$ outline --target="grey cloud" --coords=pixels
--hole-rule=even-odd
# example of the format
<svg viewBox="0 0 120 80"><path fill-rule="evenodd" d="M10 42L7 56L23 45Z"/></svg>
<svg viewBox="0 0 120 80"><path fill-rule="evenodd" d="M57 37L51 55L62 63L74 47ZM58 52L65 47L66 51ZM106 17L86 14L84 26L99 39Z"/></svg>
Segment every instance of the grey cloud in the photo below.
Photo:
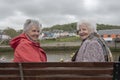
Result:
<svg viewBox="0 0 120 80"><path fill-rule="evenodd" d="M114 24L120 24L119 22L120 20L119 16L120 12L120 1L118 0L95 0L99 2L99 4L93 9L87 10L85 7L83 2L87 0L0 0L0 23L7 19L12 18L11 23L11 24L15 24L16 22L16 26L18 23L18 27L21 23L22 25L24 20L25 21L26 18L39 18L43 25L48 26L54 25L57 24L68 23L73 21L74 22L81 19L85 18L89 18L94 20L95 21L99 23ZM75 20L73 20L65 16L70 16L68 15L75 17ZM20 12L21 13L19 17L18 17L18 13L17 15L16 12ZM94 2L95 1L91 2L94 3ZM18 18L18 20L16 19ZM9 22L10 24L10 21Z"/></svg>

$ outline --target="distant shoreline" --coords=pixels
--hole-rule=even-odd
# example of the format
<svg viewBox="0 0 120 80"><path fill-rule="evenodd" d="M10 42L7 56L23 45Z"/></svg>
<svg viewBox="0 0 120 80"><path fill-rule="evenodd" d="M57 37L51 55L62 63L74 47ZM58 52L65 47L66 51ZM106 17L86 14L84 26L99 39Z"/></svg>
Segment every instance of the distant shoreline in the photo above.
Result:
<svg viewBox="0 0 120 80"><path fill-rule="evenodd" d="M45 50L50 51L57 50L55 51L60 50L78 50L80 46L81 42L55 42L53 43L46 43L42 44L41 42L40 46ZM8 50L13 49L8 45L4 45L6 46L0 46L0 52L2 48L2 52L4 50L10 49ZM115 49L114 45L112 48L111 46L111 51L120 52L120 48Z"/></svg>
<svg viewBox="0 0 120 80"><path fill-rule="evenodd" d="M53 43L45 43L47 44L43 43L45 44L40 44L41 47L58 47L71 46L80 46L81 43L79 42L57 42ZM4 46L0 46L0 48L9 48L11 46L7 45L2 45Z"/></svg>

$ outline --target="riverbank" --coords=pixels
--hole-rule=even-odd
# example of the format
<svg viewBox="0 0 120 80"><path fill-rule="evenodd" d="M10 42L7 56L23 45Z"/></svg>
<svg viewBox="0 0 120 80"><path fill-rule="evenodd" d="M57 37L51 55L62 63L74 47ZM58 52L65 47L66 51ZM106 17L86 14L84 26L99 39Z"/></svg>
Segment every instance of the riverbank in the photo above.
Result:
<svg viewBox="0 0 120 80"><path fill-rule="evenodd" d="M72 42L66 42L68 43L64 42L62 43L53 43L45 44L41 44L41 46L45 51L46 52L48 57L48 61L51 61L49 62L54 61L60 61L60 59L70 60L70 56L71 54L76 52L79 48L80 46L79 42L74 43ZM1 46L0 49L0 59L2 56L7 58L9 62L12 58L13 60L13 53L14 53L13 49L9 46ZM110 48L112 52L114 59L114 61L118 61L118 59L120 55L120 49L116 48L116 50L113 46L112 48Z"/></svg>
<svg viewBox="0 0 120 80"><path fill-rule="evenodd" d="M44 44L46 43L40 44L42 48L44 48L46 50L60 50L58 49L62 50L61 49L65 50L66 48L69 49L74 48L74 49L79 47L81 43L82 42L53 42L55 43L50 43ZM0 45L0 49L7 49L8 48L9 50L10 46L8 45L2 45L1 47Z"/></svg>
<svg viewBox="0 0 120 80"><path fill-rule="evenodd" d="M53 50L57 51L58 49L58 51L61 50L65 51L68 50L75 50L75 51L79 49L81 42L79 41L75 42L61 42L47 43L42 43L40 44L42 48L48 51L52 51L50 50L54 51ZM4 51L8 51L13 49L8 45L3 45L1 46L0 47L0 52ZM111 49L110 47L111 51L116 52L120 52L120 48L111 47Z"/></svg>
<svg viewBox="0 0 120 80"><path fill-rule="evenodd" d="M67 51L71 50L76 51L78 50L80 46L73 46L75 45L71 46L73 45L69 46L65 45L66 46L62 45L55 46L51 45L52 46L48 45L50 46L40 46L46 51ZM0 46L0 53L11 51L13 51L13 49L9 46ZM113 52L118 52L120 55L120 48L116 48L116 49L113 47L112 47L109 49Z"/></svg>

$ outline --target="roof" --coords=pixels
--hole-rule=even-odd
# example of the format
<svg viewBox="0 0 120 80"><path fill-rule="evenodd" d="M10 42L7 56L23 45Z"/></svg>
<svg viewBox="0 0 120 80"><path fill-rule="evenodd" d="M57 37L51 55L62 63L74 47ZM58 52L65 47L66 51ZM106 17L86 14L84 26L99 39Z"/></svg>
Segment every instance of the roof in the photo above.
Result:
<svg viewBox="0 0 120 80"><path fill-rule="evenodd" d="M108 30L100 30L97 32L101 35L106 34L110 35L113 34L120 34L120 29L110 29Z"/></svg>

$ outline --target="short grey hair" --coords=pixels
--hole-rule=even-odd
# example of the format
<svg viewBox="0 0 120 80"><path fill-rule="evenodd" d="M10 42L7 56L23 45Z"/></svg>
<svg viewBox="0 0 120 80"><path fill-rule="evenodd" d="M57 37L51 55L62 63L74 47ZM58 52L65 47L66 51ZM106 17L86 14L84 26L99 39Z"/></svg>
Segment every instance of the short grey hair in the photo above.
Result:
<svg viewBox="0 0 120 80"><path fill-rule="evenodd" d="M85 20L87 21L81 21L77 22L77 28L76 26L77 31L80 30L80 25L85 24L83 25L87 25L85 26L89 29L90 33L92 33L97 32L96 25L96 24L92 22Z"/></svg>
<svg viewBox="0 0 120 80"><path fill-rule="evenodd" d="M38 20L28 19L27 19L24 24L24 27L23 32L25 32L29 30L32 26L35 26L40 28L40 32L42 27L42 26L39 22Z"/></svg>

